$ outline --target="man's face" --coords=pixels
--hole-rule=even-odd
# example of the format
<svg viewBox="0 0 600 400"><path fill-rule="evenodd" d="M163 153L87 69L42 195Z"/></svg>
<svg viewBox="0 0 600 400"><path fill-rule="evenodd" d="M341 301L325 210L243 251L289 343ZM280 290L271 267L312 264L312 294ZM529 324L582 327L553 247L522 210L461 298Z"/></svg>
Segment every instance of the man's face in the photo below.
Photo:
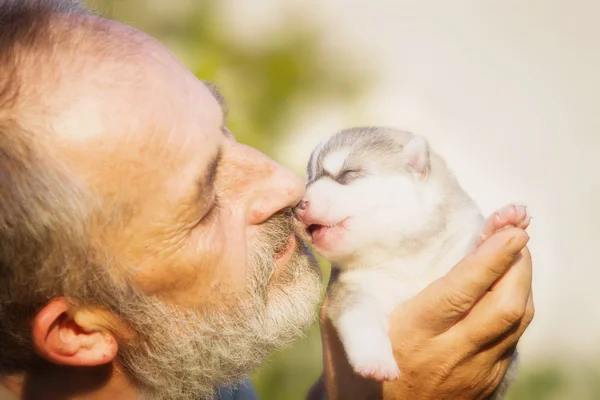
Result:
<svg viewBox="0 0 600 400"><path fill-rule="evenodd" d="M272 351L294 339L312 322L321 292L321 281L317 263L294 231L290 209L302 198L304 185L300 178L254 149L237 142L228 130L222 106L210 89L174 60L163 47L143 35L121 27L117 30L140 42L128 50L132 56L107 60L93 45L79 50L79 57L87 63L85 73L81 74L81 66L64 65L51 99L41 106L51 118L59 154L108 205L115 218L107 225L96 229L97 240L109 246L115 262L107 267L114 283L113 293L122 319L134 329L137 338L120 344L118 357L126 373L152 396L185 399L207 394L211 387L242 376L258 365Z"/></svg>

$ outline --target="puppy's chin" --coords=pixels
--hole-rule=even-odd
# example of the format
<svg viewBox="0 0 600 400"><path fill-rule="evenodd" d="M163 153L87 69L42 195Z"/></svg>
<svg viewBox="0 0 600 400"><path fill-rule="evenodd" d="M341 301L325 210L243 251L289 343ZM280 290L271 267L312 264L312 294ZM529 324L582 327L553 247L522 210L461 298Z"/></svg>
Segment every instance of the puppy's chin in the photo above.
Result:
<svg viewBox="0 0 600 400"><path fill-rule="evenodd" d="M354 224L355 221L350 221L353 223L347 225L343 231L338 232L326 238L313 242L312 247L323 257L337 266L341 269L355 269L365 262L364 257L371 253L374 248L379 248L378 244L390 242L387 232L383 234L378 230L373 230L361 223Z"/></svg>
<svg viewBox="0 0 600 400"><path fill-rule="evenodd" d="M336 238L336 240L330 240L326 245L320 246L314 244L312 245L316 252L330 262L340 266L342 269L346 264L350 264L356 257L356 252L357 248L345 238Z"/></svg>

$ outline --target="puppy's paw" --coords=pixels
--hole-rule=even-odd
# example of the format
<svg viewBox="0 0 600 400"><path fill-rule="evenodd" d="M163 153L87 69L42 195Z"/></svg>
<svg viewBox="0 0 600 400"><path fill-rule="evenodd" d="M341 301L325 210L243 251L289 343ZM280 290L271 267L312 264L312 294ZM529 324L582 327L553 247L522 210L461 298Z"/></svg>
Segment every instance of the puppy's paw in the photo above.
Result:
<svg viewBox="0 0 600 400"><path fill-rule="evenodd" d="M477 246L481 244L497 231L510 226L526 229L529 226L531 218L527 211L526 206L511 204L504 207L487 218L484 224L482 231L479 236Z"/></svg>
<svg viewBox="0 0 600 400"><path fill-rule="evenodd" d="M349 362L355 373L366 378L381 381L399 379L400 371L394 357L392 346L387 331L386 316L375 306L363 302L361 306L347 310L338 317L332 320L337 329Z"/></svg>
<svg viewBox="0 0 600 400"><path fill-rule="evenodd" d="M392 350L388 343L380 343L380 346L365 346L359 349L354 348L352 352L348 352L348 356L350 363L357 374L366 378L378 381L392 381L400 378L400 371L396 362L393 356Z"/></svg>
<svg viewBox="0 0 600 400"><path fill-rule="evenodd" d="M396 365L390 365L374 364L372 365L365 365L360 367L360 369L356 370L356 373L365 378L374 380L379 381L393 381L399 378L400 374L400 371Z"/></svg>

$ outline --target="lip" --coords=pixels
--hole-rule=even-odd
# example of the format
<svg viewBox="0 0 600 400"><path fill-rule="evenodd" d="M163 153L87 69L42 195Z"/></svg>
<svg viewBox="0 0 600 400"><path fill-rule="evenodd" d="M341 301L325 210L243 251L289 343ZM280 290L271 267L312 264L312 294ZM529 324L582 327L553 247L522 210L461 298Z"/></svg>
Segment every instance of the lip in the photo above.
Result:
<svg viewBox="0 0 600 400"><path fill-rule="evenodd" d="M318 247L324 248L329 239L334 237L346 228L344 225L348 218L348 217L333 225L328 225L312 224L315 225L320 225L316 229L310 232L313 244Z"/></svg>
<svg viewBox="0 0 600 400"><path fill-rule="evenodd" d="M297 241L294 233L292 232L289 239L288 243L285 249L275 255L275 260L278 265L284 265L290 260L293 253L296 247Z"/></svg>

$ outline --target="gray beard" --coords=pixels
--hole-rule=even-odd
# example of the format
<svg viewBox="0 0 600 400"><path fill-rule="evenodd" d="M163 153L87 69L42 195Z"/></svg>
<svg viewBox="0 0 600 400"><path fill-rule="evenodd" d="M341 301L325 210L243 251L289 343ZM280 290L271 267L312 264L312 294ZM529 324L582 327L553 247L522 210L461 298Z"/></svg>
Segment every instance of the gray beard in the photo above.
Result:
<svg viewBox="0 0 600 400"><path fill-rule="evenodd" d="M141 399L182 400L213 399L218 386L235 385L263 363L266 358L274 352L285 347L304 333L316 318L317 306L322 294L322 277L316 260L299 238L292 259L273 277L275 266L273 254L288 242L291 226L284 215L275 219L265 226L259 245L254 249L249 270L250 277L245 295L234 298L225 298L221 305L195 309L184 309L141 294L129 296L126 309L119 312L141 337L136 343L120 345L117 360L123 371L139 389Z"/></svg>

